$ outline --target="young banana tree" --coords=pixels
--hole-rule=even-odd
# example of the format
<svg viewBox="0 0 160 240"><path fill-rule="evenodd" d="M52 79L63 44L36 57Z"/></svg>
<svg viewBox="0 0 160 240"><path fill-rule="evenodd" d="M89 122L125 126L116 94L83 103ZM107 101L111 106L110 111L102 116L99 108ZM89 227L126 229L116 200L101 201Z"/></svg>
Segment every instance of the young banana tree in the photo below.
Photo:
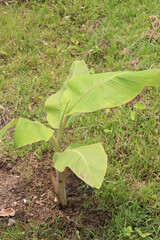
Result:
<svg viewBox="0 0 160 240"><path fill-rule="evenodd" d="M129 71L111 72L96 74L90 74L84 61L75 61L72 65L67 79L61 89L55 94L48 98L45 104L47 115L47 120L51 127L49 128L37 121L31 121L20 117L11 121L0 132L0 140L10 127L16 126L14 134L14 144L17 149L25 145L40 141L42 140L47 141L51 140L54 146L54 152L53 163L56 170L56 176L51 174L52 181L58 198L58 203L64 206L67 204L65 188L65 173L68 166L78 177L92 187L100 188L106 172L107 164L107 156L101 144L100 143L88 145L80 144L72 144L62 151L63 134L66 128L70 126L73 121L82 113L94 112L95 111L107 108L114 108L130 101L139 94L142 89L146 86L160 86L160 70L156 69L152 70L139 71L133 72Z"/></svg>

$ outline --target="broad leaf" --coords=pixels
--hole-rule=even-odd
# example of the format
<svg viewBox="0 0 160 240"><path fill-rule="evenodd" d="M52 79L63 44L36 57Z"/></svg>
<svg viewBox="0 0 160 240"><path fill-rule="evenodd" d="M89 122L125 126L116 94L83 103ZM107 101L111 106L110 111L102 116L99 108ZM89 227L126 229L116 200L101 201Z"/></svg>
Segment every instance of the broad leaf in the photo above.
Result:
<svg viewBox="0 0 160 240"><path fill-rule="evenodd" d="M152 77L151 81L148 82L147 86L160 86L160 76L158 71L157 74L155 74L153 78ZM146 70L149 71L155 71L153 70ZM160 70L160 69L157 69L159 72ZM156 72L156 68L155 70Z"/></svg>
<svg viewBox="0 0 160 240"><path fill-rule="evenodd" d="M138 95L141 90L147 85L151 85L156 82L160 87L160 70L154 69L156 70L149 70L133 72L107 72L107 73L78 76L71 78L68 83L68 86L62 97L61 104L63 110L68 102L69 102L66 113L68 115L81 112L90 112L106 108L111 108L116 107L125 103L131 100Z"/></svg>
<svg viewBox="0 0 160 240"><path fill-rule="evenodd" d="M13 120L7 124L4 128L0 130L0 140L3 136L7 131L7 130L15 125L16 125L19 120L19 118L17 118Z"/></svg>
<svg viewBox="0 0 160 240"><path fill-rule="evenodd" d="M41 141L41 140L48 141L51 137L54 131L42 124L36 121L32 121L22 118L20 118L17 124L14 135L14 143L16 148L22 147L22 146L36 142Z"/></svg>
<svg viewBox="0 0 160 240"><path fill-rule="evenodd" d="M70 72L68 78L68 80L75 76L86 75L90 74L89 73L86 63L82 60L83 61L74 61L72 65L71 64Z"/></svg>
<svg viewBox="0 0 160 240"><path fill-rule="evenodd" d="M100 188L104 178L107 166L107 156L101 144L99 142L98 144L94 144L86 146L82 145L72 145L63 152L61 153L56 153L54 156L53 160L55 168L59 171L62 172L64 171L66 167L68 167L81 179L85 182L92 187L99 188Z"/></svg>
<svg viewBox="0 0 160 240"><path fill-rule="evenodd" d="M47 119L50 125L54 128L58 129L59 127L62 111L60 103L61 99L62 96L68 85L68 82L72 77L82 75L89 75L87 66L84 61L76 61L72 64L69 75L67 79L62 87L60 91L59 91L55 94L49 97L46 102L45 105L47 113ZM71 123L73 119L70 119L70 121Z"/></svg>
<svg viewBox="0 0 160 240"><path fill-rule="evenodd" d="M47 120L52 127L58 129L59 127L60 120L61 116L61 108L60 103L61 97L63 92L62 89L55 94L49 97L45 103L45 106L47 114Z"/></svg>

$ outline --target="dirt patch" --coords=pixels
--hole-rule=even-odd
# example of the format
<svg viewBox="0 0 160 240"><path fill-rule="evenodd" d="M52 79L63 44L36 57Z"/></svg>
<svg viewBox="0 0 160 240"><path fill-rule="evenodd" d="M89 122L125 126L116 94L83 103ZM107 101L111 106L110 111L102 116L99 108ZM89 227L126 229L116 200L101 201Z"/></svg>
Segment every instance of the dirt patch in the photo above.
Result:
<svg viewBox="0 0 160 240"><path fill-rule="evenodd" d="M35 220L39 224L46 222L50 222L54 227L56 219L60 219L62 230L65 228L65 236L69 239L76 239L78 238L72 234L77 230L83 232L84 226L94 232L98 225L99 226L103 226L106 220L110 218L108 212L100 210L92 197L92 188L86 189L82 188L83 183L74 175L70 171L68 172L69 178L67 185L68 206L66 208L62 209L57 205L56 198L51 180L49 176L51 168L51 162L52 154L44 154L40 162L31 152L28 161L25 159L17 161L16 165L9 162L6 166L1 163L0 172L0 210L4 208L13 208L16 212L15 216L12 218L26 225L31 221ZM8 218L0 217L0 224L7 228Z"/></svg>
<svg viewBox="0 0 160 240"><path fill-rule="evenodd" d="M15 202L14 189L16 185L18 185L19 180L19 176L18 175L14 175L9 173L6 168L1 168L0 171L0 205L1 209L13 206L13 207L15 206Z"/></svg>
<svg viewBox="0 0 160 240"><path fill-rule="evenodd" d="M46 176L42 174L41 178L40 175L40 166L36 167L34 163L32 168L26 166L26 164L23 164L16 166L11 167L11 163L7 164L9 165L0 169L0 208L12 207L16 212L17 219L20 215L20 220L25 221L30 218L33 217L40 220L46 219L50 217L51 213L55 207L54 198L55 197L50 183ZM45 175L45 170L44 173ZM22 218L23 215L23 220Z"/></svg>

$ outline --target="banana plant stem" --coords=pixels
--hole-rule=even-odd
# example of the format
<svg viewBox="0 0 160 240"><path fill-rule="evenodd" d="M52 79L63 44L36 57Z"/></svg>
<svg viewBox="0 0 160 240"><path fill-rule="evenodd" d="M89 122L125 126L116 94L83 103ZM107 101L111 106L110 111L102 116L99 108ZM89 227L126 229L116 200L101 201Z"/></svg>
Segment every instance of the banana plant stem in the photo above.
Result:
<svg viewBox="0 0 160 240"><path fill-rule="evenodd" d="M59 144L60 146L62 142L62 136L66 125L70 117L70 115L66 115L63 120L58 133L57 140Z"/></svg>
<svg viewBox="0 0 160 240"><path fill-rule="evenodd" d="M53 173L50 173L51 179L53 183L55 190L55 191L57 195L58 204L63 206L64 208L67 204L66 192L65 185L66 175L66 171L60 172L56 169L56 179L53 175ZM64 116L64 118L58 132L57 138L54 137L54 134L51 139L53 143L55 148L55 152L61 152L62 136L67 122L70 116Z"/></svg>
<svg viewBox="0 0 160 240"><path fill-rule="evenodd" d="M56 175L57 189L58 200L59 204L63 206L64 208L67 204L66 190L65 187L65 171L63 172L56 171Z"/></svg>

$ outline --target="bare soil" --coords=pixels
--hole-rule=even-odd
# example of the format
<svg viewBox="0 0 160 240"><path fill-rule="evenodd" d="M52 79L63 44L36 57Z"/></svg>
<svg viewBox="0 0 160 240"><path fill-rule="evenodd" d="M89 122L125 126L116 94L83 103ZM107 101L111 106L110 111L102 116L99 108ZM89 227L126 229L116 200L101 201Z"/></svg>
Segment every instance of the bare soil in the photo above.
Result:
<svg viewBox="0 0 160 240"><path fill-rule="evenodd" d="M97 226L103 226L105 222L106 218L110 218L108 212L100 210L92 197L92 189L83 189L81 181L70 172L69 182L67 184L68 206L62 209L58 206L52 183L49 177L50 168L50 164L45 156L43 158L43 165L39 164L37 159L30 155L31 160L28 165L23 162L13 165L10 162L6 165L1 165L0 170L0 210L4 208L13 208L16 212L15 216L12 218L26 224L34 219L39 224L46 222L54 223L58 217L62 225L67 227L66 237L70 239L76 239L76 236L73 237L76 229L83 231L84 227L94 231ZM8 217L0 217L0 224L7 227ZM26 177L24 173L27 166L29 169L30 176ZM84 203L87 203L86 207Z"/></svg>

